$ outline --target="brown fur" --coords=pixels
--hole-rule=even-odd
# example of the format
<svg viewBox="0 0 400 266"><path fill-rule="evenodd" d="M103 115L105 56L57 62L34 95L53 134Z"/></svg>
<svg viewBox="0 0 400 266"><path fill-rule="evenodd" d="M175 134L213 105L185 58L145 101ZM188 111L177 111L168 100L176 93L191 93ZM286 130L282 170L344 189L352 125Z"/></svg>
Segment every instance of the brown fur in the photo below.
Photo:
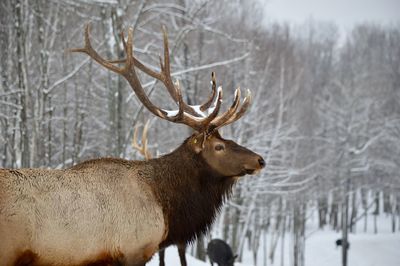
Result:
<svg viewBox="0 0 400 266"><path fill-rule="evenodd" d="M102 252L95 258L91 260L85 261L79 265L76 266L120 266L124 265L124 256L122 253L118 252L116 254L112 254L108 252Z"/></svg>
<svg viewBox="0 0 400 266"><path fill-rule="evenodd" d="M175 151L158 159L150 160L149 163L154 171L151 178L148 182L151 185L156 196L163 209L165 220L168 221L168 234L166 239L160 244L161 249L172 244L186 243L190 242L200 235L205 233L211 226L224 201L230 194L233 186L238 176L242 176L246 172L237 170L235 175L225 175L210 166L202 153L196 153L193 142L198 136L194 135L189 138ZM209 140L207 144L211 146L213 142L226 142L234 148L237 153L243 153L240 159L253 156L257 159L261 157L231 141L225 141L216 133L213 140ZM239 162L231 158L236 165ZM207 152L207 147L204 147L203 152ZM201 145L200 140L195 143ZM224 169L222 164L220 169Z"/></svg>
<svg viewBox="0 0 400 266"><path fill-rule="evenodd" d="M149 164L155 168L154 175L150 183L161 205L163 206L164 216L168 223L168 235L164 242L159 246L162 247L177 243L186 243L191 241L199 235L206 232L211 225L224 200L230 193L234 183L232 178L222 176L208 167L201 155L195 154L186 148L188 147L183 145L176 151L157 160L150 160ZM178 169L163 170L171 167L173 164ZM175 162L179 161L179 167Z"/></svg>
<svg viewBox="0 0 400 266"><path fill-rule="evenodd" d="M15 266L35 266L38 259L38 255L30 250L25 250L25 251L18 255L14 263L12 264Z"/></svg>
<svg viewBox="0 0 400 266"><path fill-rule="evenodd" d="M101 252L99 255L92 259L86 260L79 264L73 265L68 266L118 266L125 265L124 258L123 254L118 252L115 254L111 254L108 252ZM16 259L12 266L52 266L55 264L50 264L40 260L39 256L35 253L30 250L26 250L20 254ZM143 264L138 264L141 265Z"/></svg>

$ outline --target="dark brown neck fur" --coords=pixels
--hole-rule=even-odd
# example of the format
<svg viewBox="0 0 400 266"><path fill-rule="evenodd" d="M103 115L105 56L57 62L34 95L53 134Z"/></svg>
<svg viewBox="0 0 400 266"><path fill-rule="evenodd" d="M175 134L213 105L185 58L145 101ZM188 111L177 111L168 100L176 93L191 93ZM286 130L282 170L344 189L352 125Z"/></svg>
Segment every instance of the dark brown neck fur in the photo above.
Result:
<svg viewBox="0 0 400 266"><path fill-rule="evenodd" d="M173 152L160 158L148 161L152 171L151 180L148 180L163 208L164 213L168 226L168 234L166 239L160 246L161 248L172 244L185 243L192 241L198 236L206 232L212 224L216 215L219 211L223 202L230 194L234 183L234 179L230 177L224 177L212 170L206 163L200 154L196 154L190 149L186 142Z"/></svg>

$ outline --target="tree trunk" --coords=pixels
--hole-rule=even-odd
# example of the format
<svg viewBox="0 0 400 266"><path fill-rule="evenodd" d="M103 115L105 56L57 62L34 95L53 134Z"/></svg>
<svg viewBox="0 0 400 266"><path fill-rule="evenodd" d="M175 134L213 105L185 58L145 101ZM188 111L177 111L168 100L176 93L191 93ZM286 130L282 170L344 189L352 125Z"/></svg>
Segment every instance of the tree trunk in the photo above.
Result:
<svg viewBox="0 0 400 266"><path fill-rule="evenodd" d="M349 217L349 198L350 182L350 178L348 175L346 182L344 194L344 202L342 205L342 257L342 266L347 266L348 258L348 233L349 223L348 225L349 220L348 215Z"/></svg>
<svg viewBox="0 0 400 266"><path fill-rule="evenodd" d="M396 198L396 213L398 217L398 229L400 232L400 195L397 195Z"/></svg>
<svg viewBox="0 0 400 266"><path fill-rule="evenodd" d="M390 190L388 188L384 188L382 193L383 195L383 212L386 214L390 214L391 212L391 207L390 194Z"/></svg>
<svg viewBox="0 0 400 266"><path fill-rule="evenodd" d="M392 191L393 193L392 193L390 198L391 200L391 210L392 226L392 233L395 233L396 229L396 211L397 207L396 200L396 196L394 194L394 191Z"/></svg>
<svg viewBox="0 0 400 266"><path fill-rule="evenodd" d="M270 245L270 252L269 257L271 261L272 264L274 264L275 253L278 241L280 237L280 231L281 225L283 218L283 206L282 197L280 197L278 203L278 207L276 211L275 226L271 232Z"/></svg>
<svg viewBox="0 0 400 266"><path fill-rule="evenodd" d="M10 17L8 8L10 9L9 1L4 1L0 6L0 25L3 25L0 28L0 51L1 49L0 58L0 76L1 82L0 84L2 92L7 93L9 92L9 81L8 83L9 75L9 57L10 31L8 26ZM9 116L7 117L0 117L0 132L3 134L0 137L4 139L4 142L0 142L2 148L0 161L1 163L0 167L5 167L9 166L10 159L9 154L13 151L9 151L10 143L8 143L10 139L9 131L10 123L10 115L13 111L10 106L4 106L4 110L0 109L0 113L2 111ZM11 97L6 96L4 99L5 102L11 102Z"/></svg>
<svg viewBox="0 0 400 266"><path fill-rule="evenodd" d="M375 200L374 198L375 204L375 209L373 213L374 217L374 233L376 234L378 233L377 222L377 216L378 216L380 212L379 203L379 192L376 192L375 195Z"/></svg>
<svg viewBox="0 0 400 266"><path fill-rule="evenodd" d="M286 215L284 215L283 218L281 228L281 266L283 266L285 265L284 261L285 255L284 256L285 241L286 225Z"/></svg>
<svg viewBox="0 0 400 266"><path fill-rule="evenodd" d="M326 197L322 196L322 197L318 199L318 208L319 224L319 228L323 229L322 228L326 225L326 218L328 211L328 201Z"/></svg>
<svg viewBox="0 0 400 266"><path fill-rule="evenodd" d="M364 212L364 232L367 232L368 213L368 190L364 188L361 188L360 192L361 194L361 202Z"/></svg>
<svg viewBox="0 0 400 266"><path fill-rule="evenodd" d="M304 251L305 245L304 247L305 241L305 214L306 208L304 203L294 203L293 220L293 240L294 238L293 245L293 265L296 266L304 266L304 255L305 249Z"/></svg>
<svg viewBox="0 0 400 266"><path fill-rule="evenodd" d="M221 230L222 228L222 235L223 239L228 239L229 233L229 225L231 224L230 217L230 213L229 209L227 205L226 204L223 208L223 214L222 218L223 220Z"/></svg>
<svg viewBox="0 0 400 266"><path fill-rule="evenodd" d="M263 253L264 251L263 258L263 266L267 266L268 257L268 253L267 246L268 248L267 241L267 232L269 231L265 230L263 232L263 241L264 249Z"/></svg>
<svg viewBox="0 0 400 266"><path fill-rule="evenodd" d="M339 198L336 191L333 191L332 194L332 199L330 215L330 223L334 230L338 231L339 227L338 216L338 204Z"/></svg>
<svg viewBox="0 0 400 266"><path fill-rule="evenodd" d="M206 259L206 251L204 241L204 236L199 236L201 237L198 237L196 245L196 258L201 259L199 260L205 261Z"/></svg>
<svg viewBox="0 0 400 266"><path fill-rule="evenodd" d="M16 34L16 48L18 60L17 65L17 74L18 86L21 91L20 96L19 103L21 107L20 114L20 125L19 129L20 139L20 149L21 155L20 167L30 167L30 140L28 122L28 116L27 116L29 105L29 90L27 82L26 54L25 43L24 18L23 12L23 8L21 0L15 0L14 9L14 16L15 20L14 22Z"/></svg>
<svg viewBox="0 0 400 266"><path fill-rule="evenodd" d="M355 233L356 229L356 224L357 214L356 197L357 193L355 191L351 193L352 195L352 204L350 222L350 231L351 233Z"/></svg>
<svg viewBox="0 0 400 266"><path fill-rule="evenodd" d="M114 128L112 132L115 134L113 134L116 138L116 144L114 152L115 156L119 157L123 155L125 141L123 129L123 120L124 116L123 111L124 104L123 99L124 79L119 74L116 78L116 88L112 91L116 92L112 95L115 109L113 124ZM118 13L115 7L114 7L111 12L113 31L115 42L115 46L114 50L118 58L124 58L124 52L120 45L121 43L120 37L119 33L123 31L123 27L122 18L123 14ZM126 10L126 7L117 7L121 10Z"/></svg>
<svg viewBox="0 0 400 266"><path fill-rule="evenodd" d="M253 255L253 261L255 266L257 265L258 249L259 249L261 233L262 231L262 218L259 212L256 212L254 215L254 227L252 231L251 232L251 247Z"/></svg>

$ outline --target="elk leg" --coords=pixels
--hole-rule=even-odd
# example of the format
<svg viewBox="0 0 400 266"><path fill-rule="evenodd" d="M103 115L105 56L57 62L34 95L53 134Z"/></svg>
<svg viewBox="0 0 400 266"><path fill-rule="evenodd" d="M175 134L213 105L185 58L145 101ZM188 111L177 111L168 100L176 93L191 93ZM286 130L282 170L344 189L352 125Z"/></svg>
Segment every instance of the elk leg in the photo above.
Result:
<svg viewBox="0 0 400 266"><path fill-rule="evenodd" d="M186 257L185 258L186 245L184 244L179 244L178 247L178 251L180 259L181 265L182 266L187 266Z"/></svg>
<svg viewBox="0 0 400 266"><path fill-rule="evenodd" d="M163 249L159 251L159 266L165 266L165 249Z"/></svg>

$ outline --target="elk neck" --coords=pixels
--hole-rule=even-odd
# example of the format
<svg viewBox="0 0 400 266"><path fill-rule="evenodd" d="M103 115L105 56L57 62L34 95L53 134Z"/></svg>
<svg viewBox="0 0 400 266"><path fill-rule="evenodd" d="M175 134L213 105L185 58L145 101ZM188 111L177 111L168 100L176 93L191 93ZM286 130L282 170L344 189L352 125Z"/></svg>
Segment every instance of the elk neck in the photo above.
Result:
<svg viewBox="0 0 400 266"><path fill-rule="evenodd" d="M225 199L230 196L235 178L223 176L212 169L203 158L201 154L196 154L192 149L187 146L187 140L183 144L170 154L149 161L152 173L149 182L159 202L162 206L168 232L165 240L161 243L160 248L173 244L187 243L192 241L201 234L206 233L211 226Z"/></svg>

